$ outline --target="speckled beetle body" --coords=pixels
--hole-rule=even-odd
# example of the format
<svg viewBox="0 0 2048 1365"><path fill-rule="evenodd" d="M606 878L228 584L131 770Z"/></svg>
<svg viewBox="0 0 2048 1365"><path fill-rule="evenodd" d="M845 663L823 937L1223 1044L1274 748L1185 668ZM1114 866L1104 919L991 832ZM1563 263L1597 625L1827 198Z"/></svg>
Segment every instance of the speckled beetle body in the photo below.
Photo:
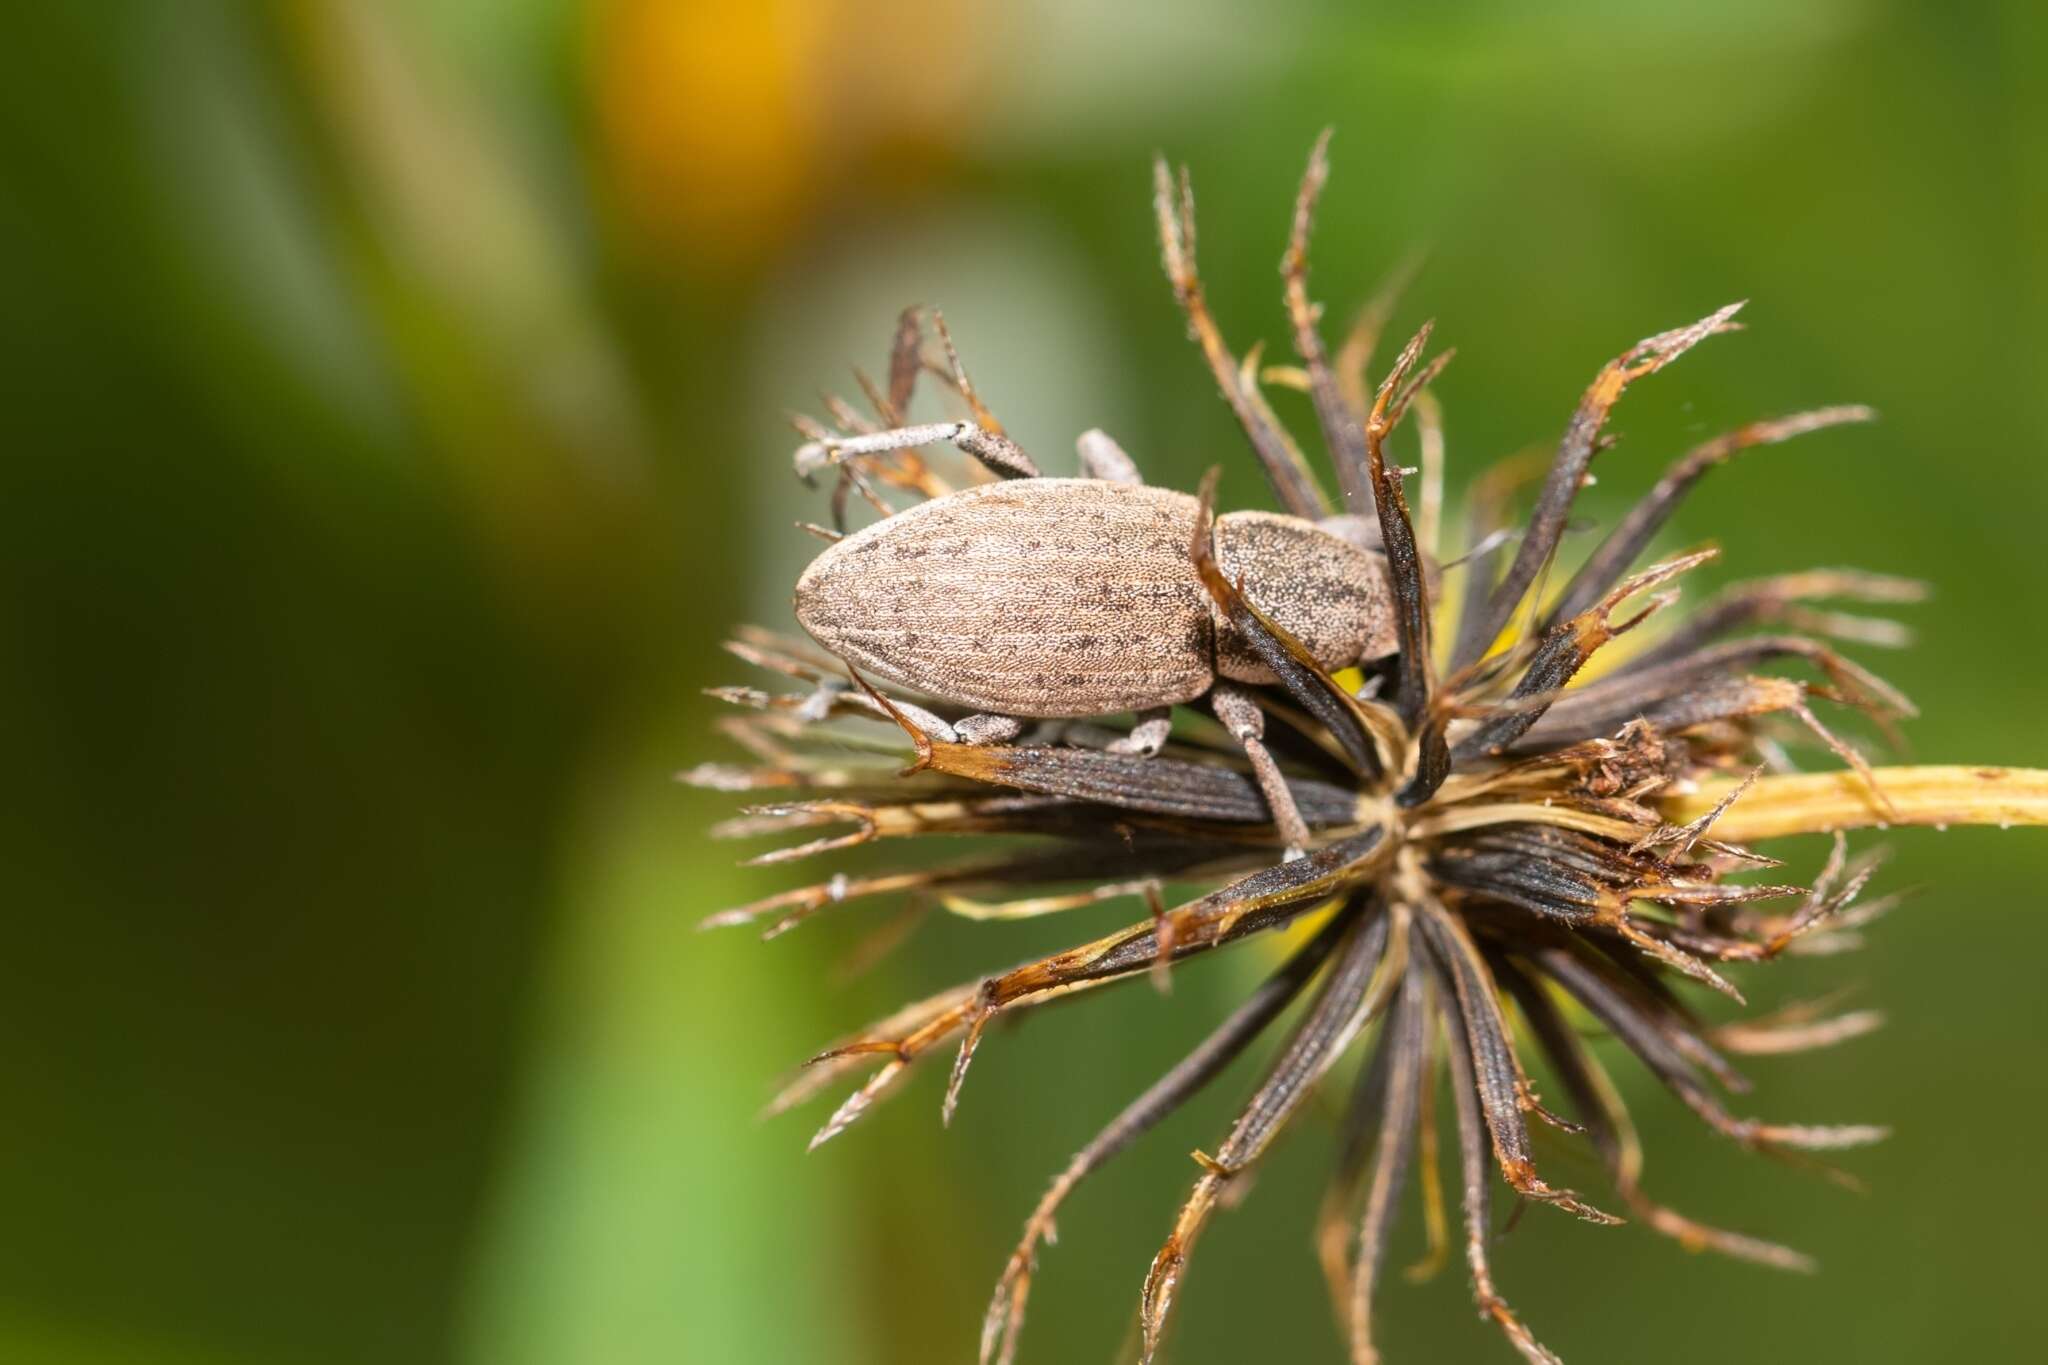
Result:
<svg viewBox="0 0 2048 1365"><path fill-rule="evenodd" d="M1074 718L1194 702L1219 679L1269 685L1275 676L1226 622L1197 578L1188 553L1199 515L1198 499L1176 491L1097 479L1034 478L981 485L915 506L833 544L811 565L794 590L797 619L820 644L862 671L960 705L1012 717ZM1332 670L1392 652L1396 638L1384 560L1298 517L1242 510L1215 519L1212 542L1219 567L1264 611Z"/></svg>

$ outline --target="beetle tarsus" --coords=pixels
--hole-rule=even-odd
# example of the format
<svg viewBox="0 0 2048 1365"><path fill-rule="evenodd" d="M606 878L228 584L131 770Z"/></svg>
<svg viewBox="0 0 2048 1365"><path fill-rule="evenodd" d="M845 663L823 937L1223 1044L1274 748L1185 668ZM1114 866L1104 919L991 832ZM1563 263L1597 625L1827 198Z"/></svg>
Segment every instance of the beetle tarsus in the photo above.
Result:
<svg viewBox="0 0 2048 1365"><path fill-rule="evenodd" d="M836 679L828 678L819 681L812 692L803 700L794 713L797 719L807 724L815 724L823 721L830 715L838 698L849 690L848 685Z"/></svg>
<svg viewBox="0 0 2048 1365"><path fill-rule="evenodd" d="M953 723L953 728L961 743L972 745L984 745L1008 743L1021 736L1025 723L1017 717L996 714L976 713Z"/></svg>
<svg viewBox="0 0 2048 1365"><path fill-rule="evenodd" d="M1137 722L1127 736L1112 741L1106 746L1109 752L1150 758L1157 755L1165 745L1170 734L1172 721L1170 708L1157 708L1140 712Z"/></svg>
<svg viewBox="0 0 2048 1365"><path fill-rule="evenodd" d="M1082 477L1129 485L1142 485L1144 480L1134 461L1113 438L1098 428L1091 428L1077 437L1076 446Z"/></svg>

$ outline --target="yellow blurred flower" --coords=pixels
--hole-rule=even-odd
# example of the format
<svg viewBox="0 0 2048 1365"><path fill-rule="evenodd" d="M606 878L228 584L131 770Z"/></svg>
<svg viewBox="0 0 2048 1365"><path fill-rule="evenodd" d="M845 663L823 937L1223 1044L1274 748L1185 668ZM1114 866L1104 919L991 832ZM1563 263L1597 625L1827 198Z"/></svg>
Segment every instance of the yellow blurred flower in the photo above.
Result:
<svg viewBox="0 0 2048 1365"><path fill-rule="evenodd" d="M659 0L593 0L589 12L591 77L604 188L637 247L689 271L719 269L761 260L804 217L822 209L834 192L891 160L914 165L933 148L951 143L988 44L989 24L976 22L978 6L956 0L923 0L884 6L841 0L702 0L684 6Z"/></svg>

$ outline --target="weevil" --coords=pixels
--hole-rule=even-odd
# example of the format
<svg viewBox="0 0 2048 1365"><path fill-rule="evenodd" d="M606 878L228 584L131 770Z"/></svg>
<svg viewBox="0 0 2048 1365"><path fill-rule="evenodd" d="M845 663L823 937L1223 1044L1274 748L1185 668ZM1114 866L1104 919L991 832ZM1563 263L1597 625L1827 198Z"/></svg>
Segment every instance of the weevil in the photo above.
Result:
<svg viewBox="0 0 2048 1365"><path fill-rule="evenodd" d="M1211 519L1203 502L1186 493L1145 485L1129 457L1105 434L1092 430L1078 441L1083 478L1044 477L1014 444L969 422L947 422L813 443L798 452L798 468L947 440L1006 477L922 502L837 541L816 558L794 588L795 615L814 640L856 669L974 712L950 727L964 743L1003 742L1019 736L1026 720L1071 719L1134 711L1139 723L1115 748L1150 755L1166 741L1171 706L1207 699L1242 747L1290 850L1306 845L1306 828L1263 741L1264 717L1247 685L1272 684L1278 679L1214 604L1192 561L1196 535L1206 533L1217 568L1329 670L1341 669L1394 652L1398 633L1385 558L1359 543L1353 519L1311 520L1263 511L1233 511Z"/></svg>

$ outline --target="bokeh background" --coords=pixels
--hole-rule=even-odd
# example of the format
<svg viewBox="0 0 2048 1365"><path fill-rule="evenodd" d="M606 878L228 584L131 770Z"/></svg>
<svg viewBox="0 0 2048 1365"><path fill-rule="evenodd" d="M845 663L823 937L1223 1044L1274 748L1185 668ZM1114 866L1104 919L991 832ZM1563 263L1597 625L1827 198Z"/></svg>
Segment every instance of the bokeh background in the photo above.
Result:
<svg viewBox="0 0 2048 1365"><path fill-rule="evenodd" d="M1753 454L1701 488L1674 536L1723 544L1722 577L1846 563L1932 579L1914 652L1874 661L1923 704L1915 756L2044 764L2048 374L2048 34L2031 0L1377 5L954 0L312 0L251 4L13 5L0 25L0 706L8 816L0 822L0 1359L45 1362L914 1362L969 1359L985 1295L1042 1180L1258 971L1254 953L1047 1016L987 1046L950 1132L930 1076L834 1145L803 1154L816 1111L762 1125L754 1112L787 1064L895 1001L1123 920L1128 906L1027 926L924 921L897 955L857 976L842 964L891 911L864 906L773 943L694 931L700 915L789 883L700 833L732 804L670 781L723 749L702 686L750 679L717 645L735 620L779 621L823 499L789 478L783 413L881 360L897 307L943 304L989 403L1055 469L1083 426L1114 431L1156 480L1184 485L1219 461L1234 505L1266 496L1174 313L1149 233L1147 159L1156 147L1193 163L1212 300L1232 341L1285 340L1276 270L1292 186L1316 130L1337 127L1314 283L1338 319L1411 248L1429 253L1401 317L1440 319L1453 479L1555 433L1596 365L1634 338L1748 296L1750 332L1708 346L1627 398L1587 513L1607 518L1686 442L1750 416L1860 399L1884 421ZM1528 1216L1500 1244L1503 1288L1572 1361L1999 1361L2037 1358L2048 1084L2041 837L1974 830L1900 833L1890 884L1928 884L1859 957L1790 964L1751 984L1761 1002L1840 989L1891 1014L1882 1034L1812 1058L1758 1063L1755 1113L1895 1124L1895 1140L1849 1160L1868 1196L1734 1151L1629 1072L1655 1192L1687 1209L1812 1250L1824 1271L1802 1279L1691 1256L1649 1234ZM1187 1285L1177 1360L1336 1360L1339 1348L1307 1243L1329 1127L1313 1115L1205 1240ZM1142 1267L1249 1076L1239 1070L1076 1198L1044 1263L1025 1359L1107 1360L1128 1337ZM1456 1268L1386 1299L1390 1359L1506 1359Z"/></svg>

